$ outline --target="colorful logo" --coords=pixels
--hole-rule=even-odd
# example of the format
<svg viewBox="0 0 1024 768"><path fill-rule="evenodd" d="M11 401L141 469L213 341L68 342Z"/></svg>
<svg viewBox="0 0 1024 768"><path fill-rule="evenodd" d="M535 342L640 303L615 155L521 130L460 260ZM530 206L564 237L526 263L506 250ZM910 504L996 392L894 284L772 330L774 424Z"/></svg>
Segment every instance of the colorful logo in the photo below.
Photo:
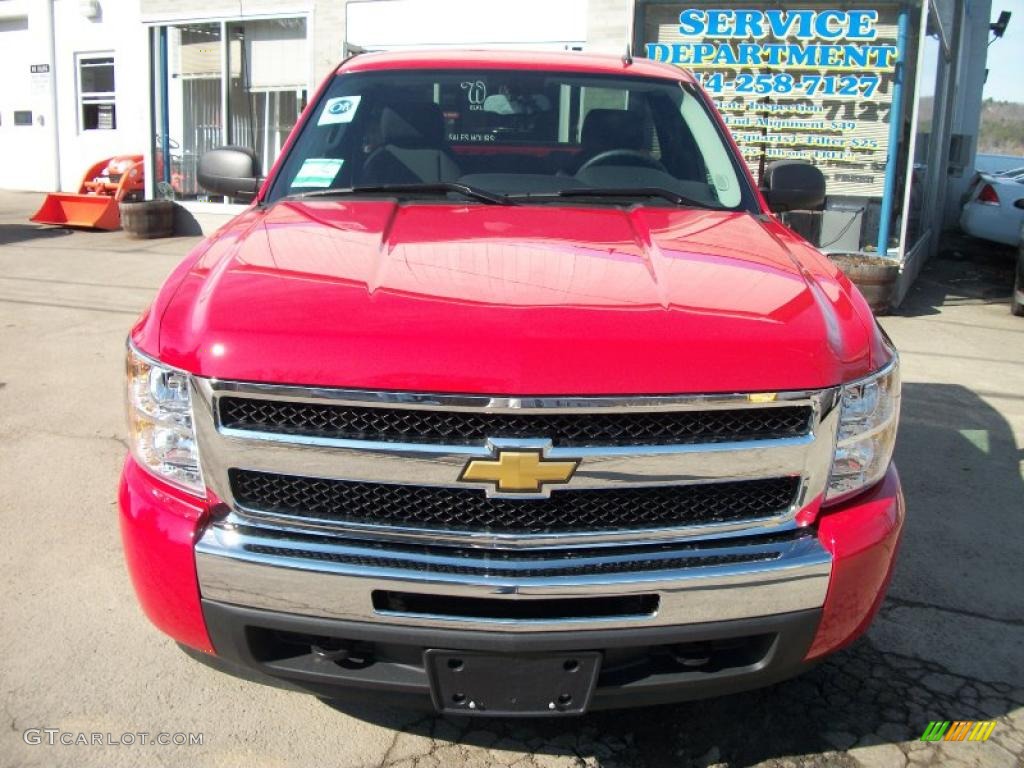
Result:
<svg viewBox="0 0 1024 768"><path fill-rule="evenodd" d="M995 727L997 721L930 721L920 739L922 741L932 742L943 741L987 741Z"/></svg>

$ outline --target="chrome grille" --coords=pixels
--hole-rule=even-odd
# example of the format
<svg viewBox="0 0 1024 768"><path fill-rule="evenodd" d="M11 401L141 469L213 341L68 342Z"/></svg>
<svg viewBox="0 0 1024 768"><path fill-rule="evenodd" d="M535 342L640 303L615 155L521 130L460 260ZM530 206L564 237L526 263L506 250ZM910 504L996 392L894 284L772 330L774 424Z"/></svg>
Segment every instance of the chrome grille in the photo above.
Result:
<svg viewBox="0 0 1024 768"><path fill-rule="evenodd" d="M721 395L529 398L378 392L237 383L194 378L194 415L206 482L226 510L218 524L317 536L344 536L396 546L423 541L491 550L496 546L557 551L582 545L638 545L778 533L798 529L797 513L820 498L827 480L835 431L837 390ZM493 483L465 480L463 471L471 460L492 461L506 450L539 452L545 460L576 462L576 469L567 483L540 487L536 493L505 493Z"/></svg>
<svg viewBox="0 0 1024 768"><path fill-rule="evenodd" d="M619 626L669 626L747 618L820 607L827 591L831 557L800 518L823 497L837 433L837 390L715 395L533 398L379 392L226 382L193 377L193 412L206 484L220 503L196 548L197 573L203 598L280 612L404 626L491 628L496 620L504 631L575 630ZM373 597L382 591L408 592L411 584L424 600L500 600L504 617L527 609L535 599L560 602L655 595L659 608L644 615L582 618L559 614L519 621L380 609ZM571 461L576 469L565 482L510 496L497 482L467 481L464 470L477 459L493 466L505 451L537 453L546 461Z"/></svg>
<svg viewBox="0 0 1024 768"><path fill-rule="evenodd" d="M793 503L799 482L797 477L788 477L719 483L562 492L540 499L489 498L476 489L359 482L305 477L232 469L230 474L233 497L244 509L316 520L382 526L413 527L459 531L494 532L506 534L541 534L661 528L762 519L783 514Z"/></svg>
<svg viewBox="0 0 1024 768"><path fill-rule="evenodd" d="M465 445L483 445L490 438L546 439L556 446L623 446L709 443L786 438L807 434L813 412L809 406L794 406L681 411L554 413L497 413L357 406L234 397L219 400L219 424L228 429L288 435L321 437L334 439Z"/></svg>

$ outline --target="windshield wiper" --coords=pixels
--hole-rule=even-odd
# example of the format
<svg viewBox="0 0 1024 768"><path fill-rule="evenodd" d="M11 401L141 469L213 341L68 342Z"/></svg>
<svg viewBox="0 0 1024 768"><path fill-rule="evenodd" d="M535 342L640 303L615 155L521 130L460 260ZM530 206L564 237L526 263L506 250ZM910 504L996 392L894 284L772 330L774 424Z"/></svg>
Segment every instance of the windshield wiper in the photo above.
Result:
<svg viewBox="0 0 1024 768"><path fill-rule="evenodd" d="M342 196L363 194L444 193L453 192L484 203L498 205L515 205L515 201L506 196L494 193L464 184L453 182L432 182L426 183L364 185L341 188L325 189L291 195L284 199L299 199Z"/></svg>
<svg viewBox="0 0 1024 768"><path fill-rule="evenodd" d="M724 210L721 205L688 197L660 187L640 188L572 187L553 193L529 193L513 196L517 198L542 199L578 197L652 198L659 198L664 199L676 205L714 210Z"/></svg>

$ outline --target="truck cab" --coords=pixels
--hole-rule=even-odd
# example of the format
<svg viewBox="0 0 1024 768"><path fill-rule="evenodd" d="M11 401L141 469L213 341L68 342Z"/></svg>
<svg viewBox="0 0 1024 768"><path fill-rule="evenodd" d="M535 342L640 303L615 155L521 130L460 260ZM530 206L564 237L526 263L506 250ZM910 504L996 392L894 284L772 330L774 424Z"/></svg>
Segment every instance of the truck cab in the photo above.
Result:
<svg viewBox="0 0 1024 768"><path fill-rule="evenodd" d="M717 695L767 685L798 673L863 634L885 595L905 511L892 456L900 399L898 357L857 290L827 258L780 223L772 210L819 206L825 185L812 167L785 162L771 168L759 190L714 106L688 73L664 64L597 55L435 51L359 55L328 76L265 179L245 148L217 149L202 160L199 177L208 190L253 204L191 251L129 334L127 374L131 446L120 484L121 525L128 567L141 604L153 623L192 653L222 669L329 697L373 697L448 713L500 716L551 716Z"/></svg>

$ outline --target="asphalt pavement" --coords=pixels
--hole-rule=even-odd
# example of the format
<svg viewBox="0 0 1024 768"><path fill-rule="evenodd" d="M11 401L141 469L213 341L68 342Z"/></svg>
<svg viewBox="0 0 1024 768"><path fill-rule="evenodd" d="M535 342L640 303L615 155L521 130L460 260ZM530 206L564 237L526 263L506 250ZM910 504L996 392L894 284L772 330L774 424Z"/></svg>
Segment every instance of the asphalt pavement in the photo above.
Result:
<svg viewBox="0 0 1024 768"><path fill-rule="evenodd" d="M881 319L902 353L904 393L897 459L910 508L900 558L888 599L867 638L801 677L769 689L707 701L553 721L452 720L349 702L341 706L222 675L192 660L149 624L136 604L121 556L115 488L126 445L121 393L125 335L166 275L198 238L134 241L122 233L72 232L27 224L40 195L0 192L0 596L0 700L6 726L0 739L0 766L403 766L786 766L1023 765L1024 723L1024 320L1009 314L1012 252L953 237L923 273L901 312ZM926 743L918 740L930 720L996 720L990 741ZM162 734L172 741L201 739L202 744L152 744Z"/></svg>

